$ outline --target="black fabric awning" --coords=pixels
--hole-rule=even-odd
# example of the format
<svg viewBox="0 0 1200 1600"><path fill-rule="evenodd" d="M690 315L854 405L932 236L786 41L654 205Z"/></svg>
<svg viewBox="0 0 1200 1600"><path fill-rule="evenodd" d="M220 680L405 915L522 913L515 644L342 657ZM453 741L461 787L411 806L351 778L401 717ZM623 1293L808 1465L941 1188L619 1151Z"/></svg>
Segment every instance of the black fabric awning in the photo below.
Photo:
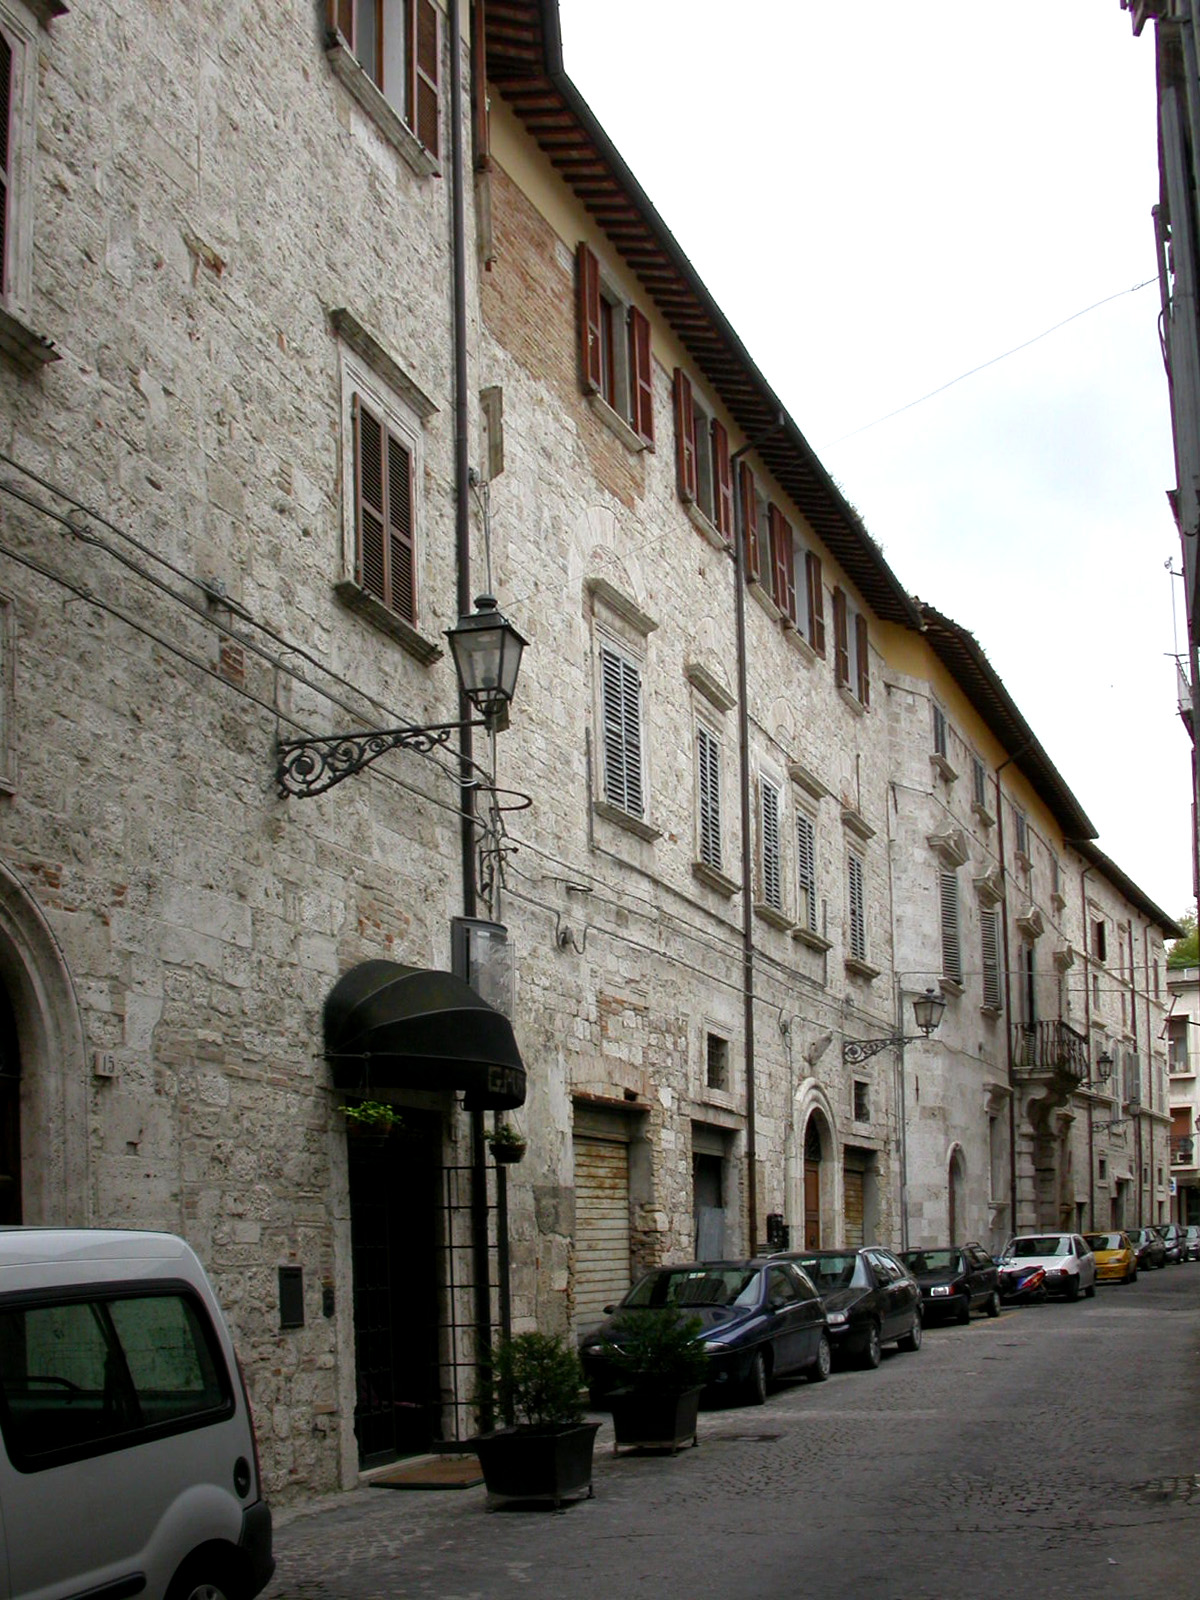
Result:
<svg viewBox="0 0 1200 1600"><path fill-rule="evenodd" d="M383 959L361 963L343 976L330 991L324 1006L325 1052L336 1088L359 1093L379 1088L465 1091L468 1109L510 1110L524 1104L526 1075L510 1022L465 982L448 972L408 967Z"/></svg>

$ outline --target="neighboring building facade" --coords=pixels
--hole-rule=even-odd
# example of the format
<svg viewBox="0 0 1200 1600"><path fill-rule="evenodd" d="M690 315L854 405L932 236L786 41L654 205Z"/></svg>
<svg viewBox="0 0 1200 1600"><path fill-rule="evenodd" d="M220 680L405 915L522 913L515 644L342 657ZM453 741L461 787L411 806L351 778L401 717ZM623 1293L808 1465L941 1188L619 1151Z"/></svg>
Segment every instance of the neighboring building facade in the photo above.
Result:
<svg viewBox="0 0 1200 1600"><path fill-rule="evenodd" d="M1166 921L1089 841L1091 829L966 634L907 596L563 73L553 3L398 0L160 8L152 35L135 0L0 2L12 120L0 333L0 452L0 1220L170 1227L197 1247L230 1314L254 1397L269 1494L284 1500L352 1484L361 1468L468 1436L478 1367L499 1328L581 1329L650 1263L794 1245L1001 1236L1014 1225L1150 1215L1164 1206L1168 1116L1157 975ZM508 730L385 741L356 775L325 789L324 776L367 753L348 732L441 728L464 721L442 635L487 587L529 641ZM342 1109L363 1096L395 1104L405 1125L389 1146L357 1141ZM529 1141L525 1160L503 1177L483 1143L493 1113L510 1115ZM948 1003L940 1033L898 1051L915 995L933 985ZM1102 1040L1120 1065L1116 1103L1092 1070Z"/></svg>
<svg viewBox="0 0 1200 1600"><path fill-rule="evenodd" d="M1170 1218L1183 1224L1200 1223L1200 1089L1196 1078L1200 1064L1200 1036L1195 1032L1200 1025L1200 967L1181 967L1167 970L1167 988L1172 1001L1167 1023L1170 1129L1169 1135L1170 1169L1174 1195Z"/></svg>

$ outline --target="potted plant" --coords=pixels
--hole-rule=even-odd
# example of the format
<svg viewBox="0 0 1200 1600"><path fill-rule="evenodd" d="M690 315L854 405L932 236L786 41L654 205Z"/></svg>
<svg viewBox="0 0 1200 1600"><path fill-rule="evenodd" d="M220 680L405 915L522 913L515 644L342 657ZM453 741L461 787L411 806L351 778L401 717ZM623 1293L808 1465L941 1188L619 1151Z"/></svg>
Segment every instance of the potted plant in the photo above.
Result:
<svg viewBox="0 0 1200 1600"><path fill-rule="evenodd" d="M513 1125L507 1122L499 1122L485 1136L494 1160L499 1164L510 1164L521 1161L527 1149L526 1140Z"/></svg>
<svg viewBox="0 0 1200 1600"><path fill-rule="evenodd" d="M502 1502L551 1501L557 1510L567 1500L592 1495L592 1464L595 1436L600 1424L583 1421L584 1374L577 1353L561 1336L530 1332L503 1341L495 1348L489 1387L491 1398L508 1425L478 1436L473 1442L484 1476L490 1510Z"/></svg>
<svg viewBox="0 0 1200 1600"><path fill-rule="evenodd" d="M708 1360L701 1337L702 1323L698 1317L685 1317L673 1308L631 1313L616 1328L606 1354L622 1384L607 1396L614 1422L614 1454L624 1447L677 1450L688 1441L696 1445L699 1399L708 1377Z"/></svg>
<svg viewBox="0 0 1200 1600"><path fill-rule="evenodd" d="M366 1099L361 1101L349 1102L338 1107L339 1112L346 1118L347 1132L384 1141L395 1130L403 1128L403 1117L396 1107L386 1102Z"/></svg>

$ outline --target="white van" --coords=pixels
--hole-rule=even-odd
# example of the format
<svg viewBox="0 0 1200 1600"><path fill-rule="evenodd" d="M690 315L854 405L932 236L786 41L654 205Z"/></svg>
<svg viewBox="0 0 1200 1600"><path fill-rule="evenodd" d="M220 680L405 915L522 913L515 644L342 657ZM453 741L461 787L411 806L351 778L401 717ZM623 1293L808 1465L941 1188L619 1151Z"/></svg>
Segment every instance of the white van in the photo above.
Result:
<svg viewBox="0 0 1200 1600"><path fill-rule="evenodd" d="M125 1600L251 1600L265 1587L273 1571L270 1510L262 1497L252 1418L230 1335L199 1260L182 1239L158 1232L0 1228L0 1600Z"/></svg>

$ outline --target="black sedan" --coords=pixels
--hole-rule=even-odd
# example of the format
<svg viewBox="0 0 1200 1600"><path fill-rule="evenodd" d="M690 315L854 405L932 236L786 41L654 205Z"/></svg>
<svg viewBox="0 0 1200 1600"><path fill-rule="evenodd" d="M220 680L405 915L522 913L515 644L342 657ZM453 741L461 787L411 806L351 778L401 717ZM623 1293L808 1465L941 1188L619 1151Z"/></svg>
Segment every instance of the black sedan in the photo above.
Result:
<svg viewBox="0 0 1200 1600"><path fill-rule="evenodd" d="M1164 1267L1166 1263L1166 1246L1161 1236L1156 1229L1149 1227L1125 1229L1136 1253L1138 1269L1142 1271Z"/></svg>
<svg viewBox="0 0 1200 1600"><path fill-rule="evenodd" d="M991 1317L999 1316L1001 1308L996 1263L980 1244L969 1243L960 1246L908 1250L898 1257L910 1270L920 1286L925 1321L940 1317L966 1323L972 1310L983 1310Z"/></svg>
<svg viewBox="0 0 1200 1600"><path fill-rule="evenodd" d="M639 1312L673 1307L701 1323L697 1338L703 1341L709 1364L708 1389L718 1394L737 1395L755 1404L764 1403L770 1378L804 1371L812 1381L824 1381L832 1366L830 1333L824 1306L807 1274L788 1260L760 1259L693 1263L661 1267L644 1276L609 1313L605 1321L582 1337L579 1349L593 1405L599 1405L619 1383L608 1352Z"/></svg>
<svg viewBox="0 0 1200 1600"><path fill-rule="evenodd" d="M847 1354L869 1369L879 1366L882 1345L894 1341L901 1350L918 1351L922 1338L922 1305L920 1288L908 1269L889 1251L876 1245L863 1248L788 1253L785 1259L795 1262L808 1274L824 1301L835 1355Z"/></svg>

